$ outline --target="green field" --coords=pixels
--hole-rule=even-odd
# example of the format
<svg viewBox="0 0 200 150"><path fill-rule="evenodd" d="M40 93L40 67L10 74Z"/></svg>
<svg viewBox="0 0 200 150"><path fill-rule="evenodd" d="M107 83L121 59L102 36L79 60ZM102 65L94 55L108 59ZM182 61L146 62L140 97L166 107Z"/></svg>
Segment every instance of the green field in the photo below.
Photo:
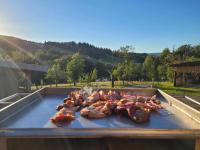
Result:
<svg viewBox="0 0 200 150"><path fill-rule="evenodd" d="M183 95L194 96L200 96L200 88L193 88L179 87L175 87L174 88L173 83L169 82L153 82L155 83L149 82L144 82L136 81L126 82L125 81L124 86L122 81L116 81L115 84L115 88L122 88L129 87L137 85L141 85L150 86L161 89L166 92L168 93L175 94ZM88 86L99 87L111 87L111 82L93 82L88 85ZM56 87L55 83L51 85L47 85L41 86L35 87L37 86L32 86L32 90L35 90L44 87ZM73 87L73 84L58 84L57 86L59 87ZM77 83L77 87L83 87L87 85L83 83Z"/></svg>
<svg viewBox="0 0 200 150"><path fill-rule="evenodd" d="M175 87L174 88L173 83L169 82L154 82L153 85L153 87L161 89L167 93L169 93L181 95L196 96L200 96L200 88L196 88L180 87ZM152 82L134 82L134 84L141 84L148 85L152 85Z"/></svg>

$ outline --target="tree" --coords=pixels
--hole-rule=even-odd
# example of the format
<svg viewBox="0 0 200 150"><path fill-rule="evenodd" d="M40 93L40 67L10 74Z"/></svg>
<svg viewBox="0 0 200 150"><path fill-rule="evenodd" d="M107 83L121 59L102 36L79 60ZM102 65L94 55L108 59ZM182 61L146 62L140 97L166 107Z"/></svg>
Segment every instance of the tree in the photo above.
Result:
<svg viewBox="0 0 200 150"><path fill-rule="evenodd" d="M200 45L197 45L193 47L193 56L197 58L200 58Z"/></svg>
<svg viewBox="0 0 200 150"><path fill-rule="evenodd" d="M171 53L169 48L165 48L162 52L160 56L160 63L163 64L167 65L171 63L171 61L172 63L174 59L174 55Z"/></svg>
<svg viewBox="0 0 200 150"><path fill-rule="evenodd" d="M134 64L133 78L133 80L139 80L144 79L143 76L142 64Z"/></svg>
<svg viewBox="0 0 200 150"><path fill-rule="evenodd" d="M169 48L165 48L160 55L160 57L165 59L170 53L170 49Z"/></svg>
<svg viewBox="0 0 200 150"><path fill-rule="evenodd" d="M63 80L64 80L65 76L65 72L61 70L60 65L58 64L54 64L53 66L49 68L46 76L46 79L50 80L54 80L54 81L57 87L57 85L58 81Z"/></svg>
<svg viewBox="0 0 200 150"><path fill-rule="evenodd" d="M86 73L88 74L83 74L79 76L79 82L84 83L90 84L89 83L91 82L91 78L90 74Z"/></svg>
<svg viewBox="0 0 200 150"><path fill-rule="evenodd" d="M147 80L154 80L155 79L156 69L152 56L148 55L145 59L145 60L143 64L144 69L146 73Z"/></svg>
<svg viewBox="0 0 200 150"><path fill-rule="evenodd" d="M76 86L76 82L77 82L81 74L83 73L84 69L84 61L81 57L79 53L74 53L76 54L72 55L72 57L68 64L67 65L67 69L66 69L68 77L74 84L74 86Z"/></svg>
<svg viewBox="0 0 200 150"><path fill-rule="evenodd" d="M168 81L173 81L173 72L170 68L169 66L167 69L167 73L166 71Z"/></svg>
<svg viewBox="0 0 200 150"><path fill-rule="evenodd" d="M131 62L127 62L129 63L125 63L124 66L124 74L123 72L124 76L124 78L127 82L127 80L130 81L133 77L134 73L134 69L135 67L133 63Z"/></svg>
<svg viewBox="0 0 200 150"><path fill-rule="evenodd" d="M120 49L116 52L118 52L120 56L124 58L124 61L129 61L130 59L130 52L132 52L133 54L134 48L131 46L126 46L124 47L120 47Z"/></svg>
<svg viewBox="0 0 200 150"><path fill-rule="evenodd" d="M167 80L167 73L166 75L167 70L167 66L163 65L159 65L157 68L159 78L163 81Z"/></svg>
<svg viewBox="0 0 200 150"><path fill-rule="evenodd" d="M183 45L178 48L175 52L175 56L176 56L178 60L182 61L187 60L185 59L189 56L191 56L192 52L192 46L188 44L189 45Z"/></svg>
<svg viewBox="0 0 200 150"><path fill-rule="evenodd" d="M97 70L95 67L90 73L86 73L81 75L79 78L79 82L85 83L84 82L88 84L92 81L96 81L97 77Z"/></svg>
<svg viewBox="0 0 200 150"><path fill-rule="evenodd" d="M117 80L124 80L123 70L124 68L123 69L123 64L121 63L119 63L115 69L113 71L113 75L116 79L117 77Z"/></svg>
<svg viewBox="0 0 200 150"><path fill-rule="evenodd" d="M91 71L90 75L91 77L91 81L95 82L97 78L97 69L95 68Z"/></svg>
<svg viewBox="0 0 200 150"><path fill-rule="evenodd" d="M117 52L122 58L123 56L123 62L119 63L115 69L113 70L112 75L119 80L122 80L124 85L124 81L127 80L131 80L133 77L134 69L135 67L133 61L131 61L130 54L129 50L130 51L134 52L132 51L135 49L131 46L126 46L124 47L120 47L120 48Z"/></svg>
<svg viewBox="0 0 200 150"><path fill-rule="evenodd" d="M127 62L119 63L115 69L113 71L113 76L119 80L122 80L123 81L123 85L124 85L124 81L130 80L129 81L132 79L134 72L134 68L135 68L133 63L129 61L130 62Z"/></svg>

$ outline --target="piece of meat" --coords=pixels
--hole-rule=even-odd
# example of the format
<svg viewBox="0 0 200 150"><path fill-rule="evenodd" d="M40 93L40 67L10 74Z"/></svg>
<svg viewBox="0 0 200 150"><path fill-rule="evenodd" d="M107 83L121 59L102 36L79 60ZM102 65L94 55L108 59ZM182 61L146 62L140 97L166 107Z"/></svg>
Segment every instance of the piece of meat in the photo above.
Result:
<svg viewBox="0 0 200 150"><path fill-rule="evenodd" d="M135 95L125 94L122 96L122 99L127 99L130 100L128 99L133 100L135 101L137 98Z"/></svg>
<svg viewBox="0 0 200 150"><path fill-rule="evenodd" d="M115 108L115 104L113 102L109 101L99 101L93 104L88 107L85 108L81 110L81 115L85 117L92 118L102 118L112 114L112 110L114 106Z"/></svg>
<svg viewBox="0 0 200 150"><path fill-rule="evenodd" d="M145 108L141 108L136 106L134 106L127 109L127 111L129 116L134 122L139 123L147 122L149 120L150 116L150 110Z"/></svg>
<svg viewBox="0 0 200 150"><path fill-rule="evenodd" d="M106 99L106 93L102 90L100 90L99 93L100 100L105 101Z"/></svg>
<svg viewBox="0 0 200 150"><path fill-rule="evenodd" d="M126 106L135 104L136 103L132 100L124 99L122 99L117 102L117 106Z"/></svg>
<svg viewBox="0 0 200 150"><path fill-rule="evenodd" d="M126 104L129 100L127 99L122 99L117 102L117 106L122 106Z"/></svg>
<svg viewBox="0 0 200 150"><path fill-rule="evenodd" d="M121 100L117 103L117 107L115 108L115 112L118 114L123 115L127 115L127 110L130 106L131 107L135 105L135 102L129 101L131 100L123 99Z"/></svg>
<svg viewBox="0 0 200 150"><path fill-rule="evenodd" d="M58 111L65 107L70 107L68 108L76 106L75 105L75 104L73 100L68 100L66 101L64 102L66 103L58 105L56 109Z"/></svg>
<svg viewBox="0 0 200 150"><path fill-rule="evenodd" d="M69 100L72 100L71 97L67 97L62 101L65 103Z"/></svg>
<svg viewBox="0 0 200 150"><path fill-rule="evenodd" d="M153 96L149 99L154 102L156 104L160 105L161 104L160 99L159 101L156 97L156 95Z"/></svg>
<svg viewBox="0 0 200 150"><path fill-rule="evenodd" d="M55 114L70 114L75 116L75 113L79 107L78 106L76 107L67 108L65 107L63 108L58 112Z"/></svg>
<svg viewBox="0 0 200 150"><path fill-rule="evenodd" d="M135 106L142 108L144 108L148 107L145 103L141 102L137 102L136 101Z"/></svg>
<svg viewBox="0 0 200 150"><path fill-rule="evenodd" d="M155 101L150 100L150 101L146 103L147 107L148 105L150 109L154 111L156 111L163 108L162 107L160 104L153 102Z"/></svg>
<svg viewBox="0 0 200 150"><path fill-rule="evenodd" d="M77 106L81 106L84 100L82 93L79 92L81 91L74 91L76 92L71 92L70 95L71 101L72 99L74 101L74 105Z"/></svg>
<svg viewBox="0 0 200 150"><path fill-rule="evenodd" d="M121 96L119 92L113 91L110 90L107 95L106 98L108 100L120 100L121 98Z"/></svg>
<svg viewBox="0 0 200 150"><path fill-rule="evenodd" d="M73 100L78 99L82 97L79 91L73 91L75 92L71 92L70 95L70 96Z"/></svg>
<svg viewBox="0 0 200 150"><path fill-rule="evenodd" d="M125 106L117 106L114 110L114 112L120 115L128 115L127 110Z"/></svg>
<svg viewBox="0 0 200 150"><path fill-rule="evenodd" d="M56 109L58 111L62 109L64 107L63 104L61 104L57 106Z"/></svg>
<svg viewBox="0 0 200 150"><path fill-rule="evenodd" d="M112 114L112 110L114 106L115 105L111 102L107 102L100 111L106 115L111 115Z"/></svg>
<svg viewBox="0 0 200 150"><path fill-rule="evenodd" d="M94 108L96 107L93 106L89 106L91 107L87 107L83 109L80 111L81 115L81 116L93 119L96 118L96 119L99 118L104 118L106 115L102 112Z"/></svg>
<svg viewBox="0 0 200 150"><path fill-rule="evenodd" d="M74 105L77 106L81 106L84 101L82 98L78 98L80 99L76 99L74 102Z"/></svg>
<svg viewBox="0 0 200 150"><path fill-rule="evenodd" d="M91 105L89 106L97 107L102 106L103 107L106 103L106 101L99 101L95 103L94 103Z"/></svg>
<svg viewBox="0 0 200 150"><path fill-rule="evenodd" d="M148 99L146 97L142 96L137 96L137 102L139 102L146 103L144 102Z"/></svg>
<svg viewBox="0 0 200 150"><path fill-rule="evenodd" d="M53 123L66 122L72 121L75 117L75 112L78 108L79 107L74 107L68 108L64 107L56 113L54 117L51 118L51 120Z"/></svg>
<svg viewBox="0 0 200 150"><path fill-rule="evenodd" d="M63 105L65 106L63 107L73 107L75 104L75 102L71 100L66 101Z"/></svg>
<svg viewBox="0 0 200 150"><path fill-rule="evenodd" d="M95 91L91 94L92 95L88 97L88 100L92 101L96 101L100 99L100 96L98 92L96 91Z"/></svg>
<svg viewBox="0 0 200 150"><path fill-rule="evenodd" d="M52 118L51 119L52 122L55 123L64 122L68 122L72 120L74 120L74 116L73 116L69 114L64 115L60 114L62 115L58 115Z"/></svg>
<svg viewBox="0 0 200 150"><path fill-rule="evenodd" d="M100 96L98 92L96 91L92 93L91 96L90 96L86 99L85 100L83 103L84 106L88 106L94 103L99 100L100 100Z"/></svg>

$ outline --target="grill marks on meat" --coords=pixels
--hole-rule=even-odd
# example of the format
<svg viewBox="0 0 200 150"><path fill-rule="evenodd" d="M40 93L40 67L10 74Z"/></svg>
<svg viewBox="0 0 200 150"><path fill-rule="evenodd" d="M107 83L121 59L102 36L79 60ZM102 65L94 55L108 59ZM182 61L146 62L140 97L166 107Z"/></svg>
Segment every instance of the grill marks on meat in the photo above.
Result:
<svg viewBox="0 0 200 150"><path fill-rule="evenodd" d="M108 116L112 114L113 113L127 116L132 120L137 123L142 123L148 121L150 118L151 111L157 111L162 108L162 107L159 100L157 100L155 95L151 97L144 96L132 95L130 93L124 92L111 91L111 90L107 92L101 90L99 91L95 91L91 94L90 95L81 91L74 91L70 93L68 97L64 99L64 103L58 106L57 107L58 112L56 114L51 120L55 123L60 122L68 122L72 121L75 117L75 112L80 110L80 113L83 117L96 119L97 118L103 118Z"/></svg>

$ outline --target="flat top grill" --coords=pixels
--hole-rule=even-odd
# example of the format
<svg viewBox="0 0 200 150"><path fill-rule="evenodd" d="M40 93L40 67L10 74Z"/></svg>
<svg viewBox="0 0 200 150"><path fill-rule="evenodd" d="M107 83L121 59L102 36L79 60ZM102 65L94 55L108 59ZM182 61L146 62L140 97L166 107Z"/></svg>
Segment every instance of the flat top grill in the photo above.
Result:
<svg viewBox="0 0 200 150"><path fill-rule="evenodd" d="M60 128L54 124L49 119L54 116L56 112L56 106L62 103L64 98L70 92L78 88L43 88L11 104L0 109L0 137L15 138L15 137L26 138L32 137L37 138L102 138L106 137L129 138L147 138L160 139L191 138L200 138L200 112L188 106L158 89L147 88L143 89L142 88L124 89L114 89L120 91L128 91L134 94L141 95L148 95L148 96L156 94L161 101L164 108L156 112L151 113L151 117L149 122L140 124L134 123L129 117L114 115L101 119L88 119L81 116L77 111L75 120L67 124L62 124Z"/></svg>
<svg viewBox="0 0 200 150"><path fill-rule="evenodd" d="M61 124L61 127L66 128L144 128L155 129L153 128L162 129L196 129L200 128L200 125L188 117L183 118L182 114L179 114L176 110L169 107L164 102L161 97L161 101L163 101L163 105L165 109L161 109L159 112L155 112L151 113L151 117L149 122L140 124L134 123L132 120L125 116L114 115L101 119L88 119L80 116L80 112L76 112L76 116L75 120L67 124ZM40 99L36 101L5 121L0 124L0 128L56 128L58 127L49 120L56 112L56 106L61 103L62 103L65 96L63 95L53 95L49 96L45 96Z"/></svg>

